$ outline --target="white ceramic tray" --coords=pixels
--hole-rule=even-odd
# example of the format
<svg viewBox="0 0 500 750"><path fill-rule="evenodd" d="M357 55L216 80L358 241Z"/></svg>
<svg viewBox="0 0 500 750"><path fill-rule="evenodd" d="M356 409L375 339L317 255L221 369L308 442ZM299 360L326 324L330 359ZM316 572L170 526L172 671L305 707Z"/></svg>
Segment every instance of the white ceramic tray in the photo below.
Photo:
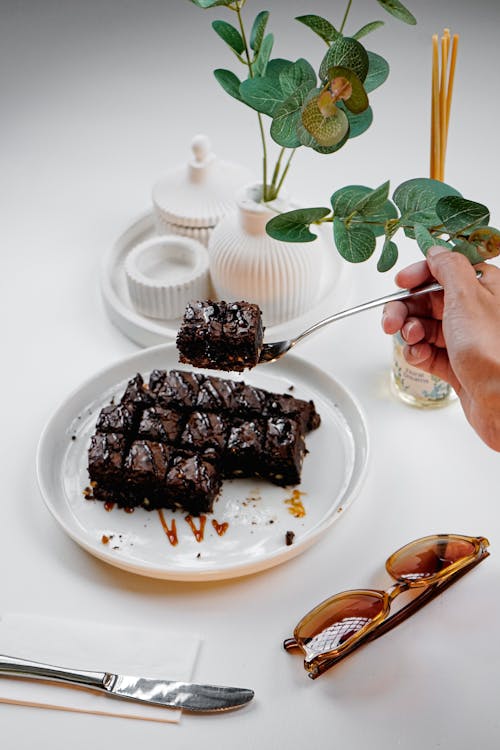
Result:
<svg viewBox="0 0 500 750"><path fill-rule="evenodd" d="M231 578L257 572L286 561L307 549L339 519L358 493L365 476L368 456L368 435L364 417L358 404L345 388L318 368L293 355L288 355L278 362L258 367L243 378L247 382L274 392L291 392L299 398L313 399L322 419L322 425L307 436L308 453L304 461L300 499L306 512L303 517L295 518L287 501L292 497L292 491L255 479L226 480L212 515L207 516L204 539L198 543L182 512L162 511L169 528L175 517L179 543L173 547L163 529L159 512L139 508L130 514L117 508L108 512L102 502L84 499L83 490L88 485L87 456L89 442L100 409L123 392L126 381L140 371L146 378L153 368L173 369L178 367L176 346L168 344L143 350L98 373L84 383L57 408L41 435L37 457L37 472L40 489L48 508L67 534L90 553L110 564L129 571L151 577L176 580L197 581ZM228 523L227 531L220 537L212 525L212 519L221 524ZM292 545L285 544L287 530L295 534Z"/></svg>
<svg viewBox="0 0 500 750"><path fill-rule="evenodd" d="M154 214L148 213L137 220L122 234L104 257L101 275L101 289L106 310L113 323L130 339L141 346L152 346L174 340L181 320L158 321L140 314L134 309L128 291L124 265L127 254L139 243L155 234ZM266 338L271 341L289 338L325 317L341 309L346 298L348 285L344 280L348 272L347 264L341 260L330 238L325 251L320 290L316 305L302 316L278 325L266 327ZM331 227L322 227L320 231L331 237Z"/></svg>

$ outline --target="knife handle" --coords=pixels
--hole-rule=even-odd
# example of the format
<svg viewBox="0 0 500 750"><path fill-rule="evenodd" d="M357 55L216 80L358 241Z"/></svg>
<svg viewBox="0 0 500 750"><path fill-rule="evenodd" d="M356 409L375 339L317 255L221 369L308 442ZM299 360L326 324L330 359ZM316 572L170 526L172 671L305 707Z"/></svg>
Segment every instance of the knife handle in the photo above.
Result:
<svg viewBox="0 0 500 750"><path fill-rule="evenodd" d="M107 673L68 669L64 668L0 654L0 675L5 675L53 681L82 686L95 689L106 690L109 682L112 676Z"/></svg>

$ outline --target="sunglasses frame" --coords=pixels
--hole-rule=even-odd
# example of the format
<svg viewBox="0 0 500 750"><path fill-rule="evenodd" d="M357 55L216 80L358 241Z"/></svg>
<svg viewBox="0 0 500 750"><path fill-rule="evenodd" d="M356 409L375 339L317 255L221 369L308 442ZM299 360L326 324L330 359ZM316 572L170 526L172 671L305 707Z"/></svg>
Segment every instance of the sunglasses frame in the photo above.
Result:
<svg viewBox="0 0 500 750"><path fill-rule="evenodd" d="M283 644L287 651L299 649L305 654L304 667L311 679L315 679L361 646L383 635L415 613L491 554L486 550L490 542L484 537L471 537L458 534L438 534L419 538L405 545L392 554L386 561L386 570L396 583L387 590L354 589L345 591L328 598L312 609L299 621L294 630L294 636L285 640ZM299 633L301 628L309 619L337 598L365 594L377 597L383 601L383 606L379 614L355 634L338 647L328 652L314 652L301 644ZM433 575L431 579L419 579L412 581L396 575L391 569L391 563L399 554L416 544L428 541L465 541L474 545L474 553L461 558ZM400 594L411 589L423 589L421 593L392 615L389 615L392 601Z"/></svg>

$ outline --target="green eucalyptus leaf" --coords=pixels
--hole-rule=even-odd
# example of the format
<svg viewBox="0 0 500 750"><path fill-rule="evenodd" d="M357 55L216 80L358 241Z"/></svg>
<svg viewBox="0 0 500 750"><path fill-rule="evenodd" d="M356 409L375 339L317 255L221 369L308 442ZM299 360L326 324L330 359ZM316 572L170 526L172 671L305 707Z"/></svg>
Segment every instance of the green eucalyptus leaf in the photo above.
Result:
<svg viewBox="0 0 500 750"><path fill-rule="evenodd" d="M385 232L386 222L397 218L399 213L393 203L387 199L382 200L389 185L385 184L374 190L366 186L352 185L344 187L336 191L331 197L331 203L335 217L349 220L349 225L367 229L371 231L375 236L382 236ZM368 211L364 210L367 205Z"/></svg>
<svg viewBox="0 0 500 750"><path fill-rule="evenodd" d="M360 42L350 37L341 37L332 43L322 61L320 67L319 75L322 81L326 81L328 77L328 70L334 67L341 66L353 70L362 82L365 80L369 66L369 60L367 52Z"/></svg>
<svg viewBox="0 0 500 750"><path fill-rule="evenodd" d="M473 264L479 263L484 261L484 259L480 254L476 245L465 240L461 240L456 242L452 250L459 253L463 255Z"/></svg>
<svg viewBox="0 0 500 750"><path fill-rule="evenodd" d="M231 71L223 69L216 69L214 72L214 76L225 91L230 95L239 101L243 101L240 92L240 87L241 83L237 76Z"/></svg>
<svg viewBox="0 0 500 750"><path fill-rule="evenodd" d="M330 209L322 207L317 207L313 208L298 209L277 215L270 220L266 226L266 232L272 237L281 241L296 242L309 242L315 240L317 236L309 230L309 225L322 219L330 213Z"/></svg>
<svg viewBox="0 0 500 750"><path fill-rule="evenodd" d="M306 129L303 125L300 119L297 125L297 135L300 141L301 145L310 148L319 153L325 155L333 153L337 151L345 145L349 138L349 130L346 134L338 143L328 147L320 145L312 135Z"/></svg>
<svg viewBox="0 0 500 750"><path fill-rule="evenodd" d="M376 215L383 207L387 201L391 182L387 181L378 187L370 191L357 202L353 209L366 216Z"/></svg>
<svg viewBox="0 0 500 750"><path fill-rule="evenodd" d="M378 54L369 51L367 52L369 63L368 72L364 81L364 88L368 94L383 84L388 78L390 70L388 62Z"/></svg>
<svg viewBox="0 0 500 750"><path fill-rule="evenodd" d="M301 117L302 123L306 130L310 133L321 146L330 146L338 144L345 136L349 130L349 122L344 111L336 107L334 113L330 115L324 115L320 110L318 106L319 95L310 100L302 110Z"/></svg>
<svg viewBox="0 0 500 750"><path fill-rule="evenodd" d="M447 231L452 234L456 234L488 223L490 216L488 208L482 204L468 200L460 196L453 195L449 195L439 199L436 206L436 213L443 223Z"/></svg>
<svg viewBox="0 0 500 750"><path fill-rule="evenodd" d="M361 38L384 25L384 21L375 21L369 23L365 25L357 32L351 37L358 40Z"/></svg>
<svg viewBox="0 0 500 750"><path fill-rule="evenodd" d="M363 227L352 227L348 229L341 219L334 218L334 240L337 248L341 256L346 260L352 263L357 263L365 261L371 257L376 247L376 238L371 230Z"/></svg>
<svg viewBox="0 0 500 750"><path fill-rule="evenodd" d="M344 78L349 82L352 91L351 96L343 100L345 107L354 114L360 114L368 108L369 104L366 92L361 81L354 71L341 66L336 66L329 69L328 74L328 80L329 84L337 78Z"/></svg>
<svg viewBox="0 0 500 750"><path fill-rule="evenodd" d="M242 82L240 86L240 94L241 98L247 105L260 112L268 115L274 117L277 110L282 104L285 98L278 80L267 77L249 78Z"/></svg>
<svg viewBox="0 0 500 750"><path fill-rule="evenodd" d="M303 105L310 91L310 84L306 81L300 86L275 110L270 132L271 136L276 143L283 147L290 148L295 148L301 145L300 141L297 134L297 125L300 120Z"/></svg>
<svg viewBox="0 0 500 750"><path fill-rule="evenodd" d="M266 74L266 70L271 54L274 42L274 38L273 34L267 34L262 41L259 52L252 65L254 74L256 76L263 76Z"/></svg>
<svg viewBox="0 0 500 750"><path fill-rule="evenodd" d="M266 27L270 13L267 11L260 11L256 17L252 26L250 37L250 48L258 55L264 36Z"/></svg>
<svg viewBox="0 0 500 750"><path fill-rule="evenodd" d="M396 18L408 24L413 25L417 23L415 18L411 12L398 0L378 0L379 4L389 13Z"/></svg>
<svg viewBox="0 0 500 750"><path fill-rule="evenodd" d="M350 125L349 138L353 138L357 137L366 131L371 125L373 121L373 112L370 106L360 114L354 114L350 112L345 107L343 102L338 102L338 106L346 112Z"/></svg>
<svg viewBox="0 0 500 750"><path fill-rule="evenodd" d="M279 58L276 58L269 60L266 70L266 77L272 79L279 80L281 72L294 64L293 62L285 59Z"/></svg>
<svg viewBox="0 0 500 750"><path fill-rule="evenodd" d="M216 20L212 22L212 27L222 40L235 52L240 55L244 52L245 46L240 32L228 22L221 20Z"/></svg>
<svg viewBox="0 0 500 750"><path fill-rule="evenodd" d="M329 21L318 15L310 14L296 17L296 20L308 27L318 35L326 42L329 43L341 36L341 35Z"/></svg>
<svg viewBox="0 0 500 750"><path fill-rule="evenodd" d="M279 73L279 80L281 88L285 96L289 96L293 94L298 87L305 83L309 84L309 89L315 88L317 82L316 73L311 65L306 60L301 58L294 63L282 69Z"/></svg>
<svg viewBox="0 0 500 750"><path fill-rule="evenodd" d="M359 185L350 185L339 189L333 193L330 199L334 215L339 218L348 218L356 209L356 205L373 191L368 187Z"/></svg>
<svg viewBox="0 0 500 750"><path fill-rule="evenodd" d="M445 247L450 250L454 249L452 245L438 237L434 237L423 224L416 223L414 227L415 238L419 247L425 256L430 247L438 245Z"/></svg>
<svg viewBox="0 0 500 750"><path fill-rule="evenodd" d="M203 9L207 9L218 6L227 6L231 5L234 0L192 0L190 1L198 7Z"/></svg>
<svg viewBox="0 0 500 750"><path fill-rule="evenodd" d="M439 226L442 222L436 211L437 202L444 196L460 196L459 192L446 183L428 178L415 178L401 184L394 192L393 199L401 213L401 225L410 225L404 229L406 236L415 237L411 224L419 223L428 227Z"/></svg>
<svg viewBox="0 0 500 750"><path fill-rule="evenodd" d="M382 252L377 264L377 270L380 272L386 272L394 266L398 258L398 246L393 242L389 236L386 236L383 247Z"/></svg>

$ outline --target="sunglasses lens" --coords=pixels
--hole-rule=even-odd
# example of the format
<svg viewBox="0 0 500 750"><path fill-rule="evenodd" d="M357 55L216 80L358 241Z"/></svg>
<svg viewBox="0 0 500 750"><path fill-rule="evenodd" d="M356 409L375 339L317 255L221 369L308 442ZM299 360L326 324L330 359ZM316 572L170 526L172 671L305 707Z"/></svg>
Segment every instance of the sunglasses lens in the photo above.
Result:
<svg viewBox="0 0 500 750"><path fill-rule="evenodd" d="M317 655L330 652L338 648L365 627L372 623L383 611L385 606L384 595L376 592L353 592L341 594L328 600L307 615L297 628L295 634L297 642L303 646L307 646L307 650Z"/></svg>
<svg viewBox="0 0 500 750"><path fill-rule="evenodd" d="M387 562L387 570L396 580L412 582L422 580L428 580L439 576L439 574L451 565L476 554L476 547L471 541L453 536L442 535L430 537L413 542L396 552Z"/></svg>

